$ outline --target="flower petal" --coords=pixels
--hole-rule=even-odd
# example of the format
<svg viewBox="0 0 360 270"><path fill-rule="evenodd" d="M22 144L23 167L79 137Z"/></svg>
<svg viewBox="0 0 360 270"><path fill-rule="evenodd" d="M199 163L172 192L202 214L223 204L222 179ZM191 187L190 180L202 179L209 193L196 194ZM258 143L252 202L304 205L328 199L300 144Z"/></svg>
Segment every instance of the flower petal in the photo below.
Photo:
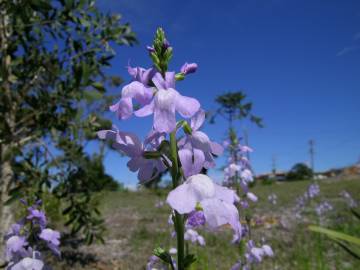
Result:
<svg viewBox="0 0 360 270"><path fill-rule="evenodd" d="M176 100L176 111L178 111L181 116L185 118L189 118L195 115L195 114L200 108L200 103L194 98L189 97L178 94L178 96Z"/></svg>
<svg viewBox="0 0 360 270"><path fill-rule="evenodd" d="M205 161L205 157L202 151L194 148L192 152L190 149L181 149L179 152L179 156L185 176L186 178L192 175L200 173L203 167L203 165Z"/></svg>
<svg viewBox="0 0 360 270"><path fill-rule="evenodd" d="M154 128L159 132L164 132L169 133L173 131L176 127L175 110L175 104L177 96L175 90L171 91L171 89L167 90L160 89L155 96L154 103L155 101L154 108Z"/></svg>
<svg viewBox="0 0 360 270"><path fill-rule="evenodd" d="M177 211L181 214L189 213L195 210L196 204L198 202L200 202L205 199L214 197L215 193L215 189L213 181L207 176L202 174L198 174L190 177L186 180L186 182L180 185L176 188L170 192L167 198L167 202L173 209Z"/></svg>
<svg viewBox="0 0 360 270"><path fill-rule="evenodd" d="M191 140L193 147L201 150L204 152L211 152L210 140L208 136L203 132L201 131L196 131L192 133Z"/></svg>
<svg viewBox="0 0 360 270"><path fill-rule="evenodd" d="M210 226L208 227L215 229L219 227L227 224L231 226L238 238L241 233L241 225L239 219L239 214L237 208L232 204L227 203L217 198L209 198L211 199L206 199L201 202L201 205L203 209L207 224Z"/></svg>
<svg viewBox="0 0 360 270"><path fill-rule="evenodd" d="M197 131L203 124L205 120L205 111L201 109L191 118L191 123L190 125L193 131Z"/></svg>
<svg viewBox="0 0 360 270"><path fill-rule="evenodd" d="M153 96L153 92L151 88L146 87L141 83L137 81L135 81L131 83L122 88L122 98L133 98L142 105L148 104L151 100Z"/></svg>
<svg viewBox="0 0 360 270"><path fill-rule="evenodd" d="M173 209L177 211L178 213L183 214L192 212L195 208L197 202L192 190L191 189L188 184L182 184L170 192L167 197L167 202L171 207Z"/></svg>
<svg viewBox="0 0 360 270"><path fill-rule="evenodd" d="M24 258L14 265L9 267L9 269L14 270L25 270L29 269L34 270L40 270L44 269L44 263L40 260L27 257L25 258Z"/></svg>
<svg viewBox="0 0 360 270"><path fill-rule="evenodd" d="M165 75L165 83L166 89L171 88L175 88L175 72L166 72Z"/></svg>
<svg viewBox="0 0 360 270"><path fill-rule="evenodd" d="M163 77L160 73L156 73L152 79L152 81L156 87L156 88L160 90L161 89L166 89L165 82L165 81Z"/></svg>
<svg viewBox="0 0 360 270"><path fill-rule="evenodd" d="M152 100L149 104L145 105L141 108L134 112L134 114L138 117L144 117L150 115L154 112L154 100Z"/></svg>
<svg viewBox="0 0 360 270"><path fill-rule="evenodd" d="M145 160L144 165L140 167L138 174L138 178L140 182L140 183L144 183L153 179L158 175L158 173L155 169L154 171L153 161L149 160Z"/></svg>
<svg viewBox="0 0 360 270"><path fill-rule="evenodd" d="M223 150L224 150L222 146L219 144L215 142L212 142L211 140L210 145L212 154L217 155L215 156L219 156L223 154Z"/></svg>
<svg viewBox="0 0 360 270"><path fill-rule="evenodd" d="M124 120L130 118L133 112L133 108L132 99L130 98L121 98L119 102L116 104L110 107L110 110L113 111L117 108L116 112L118 118Z"/></svg>
<svg viewBox="0 0 360 270"><path fill-rule="evenodd" d="M221 186L217 184L215 184L216 197L221 200L226 202L230 204L233 204L240 201L240 199L234 190L230 189L226 187Z"/></svg>

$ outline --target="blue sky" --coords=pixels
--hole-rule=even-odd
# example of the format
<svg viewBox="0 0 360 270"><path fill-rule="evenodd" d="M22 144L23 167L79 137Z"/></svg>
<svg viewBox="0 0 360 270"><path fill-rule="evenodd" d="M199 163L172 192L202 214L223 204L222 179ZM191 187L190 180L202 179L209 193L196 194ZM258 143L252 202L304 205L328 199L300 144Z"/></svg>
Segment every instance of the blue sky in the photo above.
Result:
<svg viewBox="0 0 360 270"><path fill-rule="evenodd" d="M262 130L247 122L236 125L238 131L248 130L250 144L255 150L251 158L256 173L271 171L272 156L276 157L278 170L288 170L295 162L305 162L309 161L308 144L309 139L315 139L315 170L321 170L348 165L357 161L360 155L360 1L295 1L291 0L188 1L132 0L120 1L100 0L97 5L103 10L122 14L124 21L130 23L137 35L140 45L129 48L121 47L117 49L117 56L109 73L120 75L125 81L129 79L125 67L129 60L132 65L149 66L151 62L144 48L151 43L155 29L159 26L163 27L174 50L174 57L170 68L177 71L185 61L198 63L199 67L197 73L190 76L183 82L177 83L177 90L184 95L196 97L207 111L216 109L214 101L215 97L228 91L243 90L254 104L254 114L263 117L265 126ZM126 167L127 160L116 153L108 152L105 159L106 171L127 185L137 184L136 175L128 171ZM137 131L143 137L151 127L151 117L144 119L132 119L125 121L114 120L121 130ZM215 125L205 125L204 130L215 140L220 141L224 139L226 123L218 120ZM216 180L221 180L221 172L214 169L211 173ZM219 166L223 165L224 159L218 159ZM121 93L119 88L113 93Z"/></svg>

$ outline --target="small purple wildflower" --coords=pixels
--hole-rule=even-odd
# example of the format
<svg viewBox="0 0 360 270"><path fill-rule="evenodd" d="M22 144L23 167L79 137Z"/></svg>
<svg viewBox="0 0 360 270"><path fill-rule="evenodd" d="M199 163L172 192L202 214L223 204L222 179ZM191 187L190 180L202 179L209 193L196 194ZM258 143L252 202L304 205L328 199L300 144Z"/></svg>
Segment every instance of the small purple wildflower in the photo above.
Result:
<svg viewBox="0 0 360 270"><path fill-rule="evenodd" d="M60 255L59 244L60 246L60 233L49 229L45 229L47 222L45 212L39 209L42 201L38 201L30 207L25 200L20 200L27 208L28 212L27 216L19 221L18 223L12 224L5 238L6 242L6 258L8 263L7 270L44 270L44 264L41 258L41 253L31 246L34 238L40 240L45 240L48 246L55 254ZM31 241L29 240L31 236Z"/></svg>
<svg viewBox="0 0 360 270"><path fill-rule="evenodd" d="M358 204L347 191L344 190L340 192L340 196L342 196L345 200L347 204L350 208L354 208L358 206Z"/></svg>
<svg viewBox="0 0 360 270"><path fill-rule="evenodd" d="M192 243L196 243L202 246L206 245L205 244L205 240L202 236L198 234L198 232L192 229L187 229L184 235L184 239L188 241L191 241Z"/></svg>
<svg viewBox="0 0 360 270"><path fill-rule="evenodd" d="M317 194L318 196L320 192L320 188L318 184L311 184L310 186L309 184L308 190L308 194L309 198L313 198L317 196Z"/></svg>
<svg viewBox="0 0 360 270"><path fill-rule="evenodd" d="M327 212L332 210L333 208L333 207L330 203L325 201L325 202L320 203L316 208L315 210L318 216L321 216Z"/></svg>

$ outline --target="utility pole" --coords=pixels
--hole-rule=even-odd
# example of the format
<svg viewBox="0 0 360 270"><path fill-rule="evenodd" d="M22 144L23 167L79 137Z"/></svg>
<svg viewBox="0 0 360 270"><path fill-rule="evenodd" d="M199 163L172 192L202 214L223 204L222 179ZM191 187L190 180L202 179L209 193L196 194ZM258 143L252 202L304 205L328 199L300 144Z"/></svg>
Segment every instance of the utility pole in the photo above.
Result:
<svg viewBox="0 0 360 270"><path fill-rule="evenodd" d="M315 155L314 147L315 143L313 139L309 140L309 149L310 161L310 165L313 172L314 174L314 153Z"/></svg>

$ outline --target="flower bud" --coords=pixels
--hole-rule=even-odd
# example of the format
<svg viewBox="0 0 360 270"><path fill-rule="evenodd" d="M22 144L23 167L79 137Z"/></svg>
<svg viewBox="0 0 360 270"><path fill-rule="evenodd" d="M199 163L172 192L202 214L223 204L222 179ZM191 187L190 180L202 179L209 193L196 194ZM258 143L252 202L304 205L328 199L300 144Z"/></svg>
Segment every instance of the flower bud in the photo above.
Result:
<svg viewBox="0 0 360 270"><path fill-rule="evenodd" d="M152 53L155 52L155 48L152 46L146 46L146 49L150 52L148 53Z"/></svg>
<svg viewBox="0 0 360 270"><path fill-rule="evenodd" d="M187 62L182 66L180 71L185 75L189 74L194 73L196 72L197 68L198 67L196 63L187 63Z"/></svg>

